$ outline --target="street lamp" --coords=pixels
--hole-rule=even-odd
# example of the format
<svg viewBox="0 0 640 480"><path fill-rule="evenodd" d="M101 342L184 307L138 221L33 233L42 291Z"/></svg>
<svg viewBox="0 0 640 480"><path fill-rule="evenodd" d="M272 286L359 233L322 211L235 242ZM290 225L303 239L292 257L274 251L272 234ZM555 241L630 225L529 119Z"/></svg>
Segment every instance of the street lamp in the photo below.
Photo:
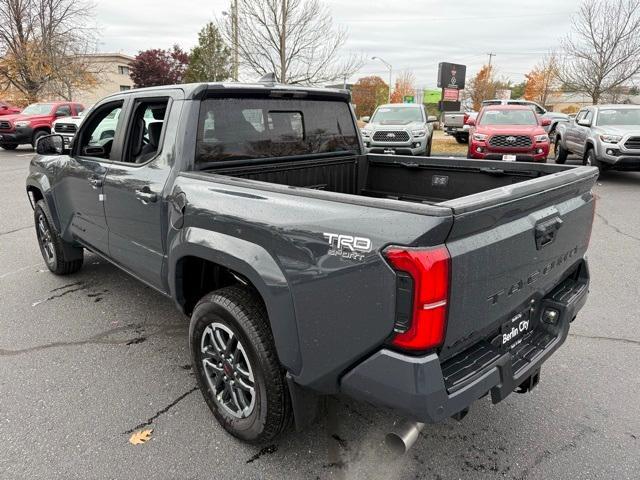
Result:
<svg viewBox="0 0 640 480"><path fill-rule="evenodd" d="M238 81L238 16L238 9L237 0L232 0L231 7L231 14L225 11L222 12L223 16L230 16L231 18L232 31L233 53L233 70L232 75L234 80Z"/></svg>
<svg viewBox="0 0 640 480"><path fill-rule="evenodd" d="M377 56L373 56L370 60L380 60L389 70L389 82L388 99L388 103L391 103L391 98L392 78L392 68L391 64L390 64L383 59Z"/></svg>

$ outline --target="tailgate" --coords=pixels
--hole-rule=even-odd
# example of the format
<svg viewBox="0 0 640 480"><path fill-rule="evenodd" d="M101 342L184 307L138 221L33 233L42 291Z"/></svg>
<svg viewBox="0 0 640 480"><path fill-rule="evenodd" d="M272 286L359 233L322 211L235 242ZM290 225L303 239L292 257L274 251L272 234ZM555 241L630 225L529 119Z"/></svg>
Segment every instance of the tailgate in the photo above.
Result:
<svg viewBox="0 0 640 480"><path fill-rule="evenodd" d="M446 335L441 357L447 358L479 340L495 334L505 322L533 306L571 272L582 258L588 246L595 205L591 189L597 177L597 171L590 167L579 167L555 174L443 203L454 211L454 224L447 240L447 246L451 255L451 277L449 310Z"/></svg>
<svg viewBox="0 0 640 480"><path fill-rule="evenodd" d="M464 127L464 120L465 114L462 112L459 113L449 113L445 114L444 119L444 125L448 127Z"/></svg>

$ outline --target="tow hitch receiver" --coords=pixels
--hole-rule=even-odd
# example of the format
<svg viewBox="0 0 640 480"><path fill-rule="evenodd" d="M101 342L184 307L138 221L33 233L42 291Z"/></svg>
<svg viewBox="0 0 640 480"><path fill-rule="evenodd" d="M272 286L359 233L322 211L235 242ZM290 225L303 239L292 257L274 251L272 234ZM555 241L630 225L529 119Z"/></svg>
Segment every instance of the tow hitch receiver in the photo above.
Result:
<svg viewBox="0 0 640 480"><path fill-rule="evenodd" d="M539 382L540 376L540 368L534 372L522 383L517 387L516 386L515 392L520 393L526 393L532 390L536 387Z"/></svg>

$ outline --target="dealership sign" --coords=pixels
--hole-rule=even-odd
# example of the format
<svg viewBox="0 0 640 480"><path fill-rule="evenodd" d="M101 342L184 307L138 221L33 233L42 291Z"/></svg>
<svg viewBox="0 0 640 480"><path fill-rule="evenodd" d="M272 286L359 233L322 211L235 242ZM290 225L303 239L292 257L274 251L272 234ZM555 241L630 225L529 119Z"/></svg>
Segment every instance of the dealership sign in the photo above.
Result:
<svg viewBox="0 0 640 480"><path fill-rule="evenodd" d="M465 88L466 66L464 65L456 64L445 62L440 62L438 69L438 81L437 86L440 88L461 90Z"/></svg>

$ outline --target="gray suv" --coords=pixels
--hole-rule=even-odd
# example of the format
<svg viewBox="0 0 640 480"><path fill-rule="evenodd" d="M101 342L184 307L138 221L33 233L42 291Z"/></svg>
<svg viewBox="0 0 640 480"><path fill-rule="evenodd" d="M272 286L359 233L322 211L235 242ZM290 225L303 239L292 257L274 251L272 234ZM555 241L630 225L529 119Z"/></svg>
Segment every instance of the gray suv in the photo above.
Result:
<svg viewBox="0 0 640 480"><path fill-rule="evenodd" d="M578 113L574 119L567 123L559 125L555 138L555 158L557 163L565 163L568 154L575 154L581 157L585 165L590 165L605 169L628 170L640 171L640 106L628 105L597 105L583 108Z"/></svg>
<svg viewBox="0 0 640 480"><path fill-rule="evenodd" d="M362 120L368 124L361 131L365 147L368 153L376 153L423 156L430 156L433 133L432 123L437 121L436 116L428 116L423 104L386 104L377 107L372 117L363 117Z"/></svg>

